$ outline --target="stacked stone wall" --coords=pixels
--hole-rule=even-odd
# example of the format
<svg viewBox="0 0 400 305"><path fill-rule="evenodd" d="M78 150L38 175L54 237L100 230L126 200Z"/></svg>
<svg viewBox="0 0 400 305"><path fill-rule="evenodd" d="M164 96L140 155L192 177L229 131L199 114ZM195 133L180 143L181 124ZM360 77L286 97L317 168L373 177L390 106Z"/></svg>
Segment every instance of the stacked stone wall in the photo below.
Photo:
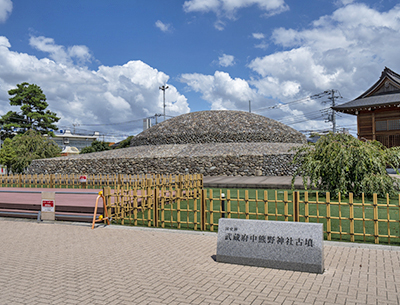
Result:
<svg viewBox="0 0 400 305"><path fill-rule="evenodd" d="M186 174L201 173L206 176L287 176L292 175L295 169L291 163L294 154L280 154L281 155L235 156L172 157L162 158L133 158L97 159L72 159L64 158L34 160L28 170L29 174L38 174L42 173L53 174L57 173L72 174L112 174L116 173L131 174L153 173L158 174Z"/></svg>
<svg viewBox="0 0 400 305"><path fill-rule="evenodd" d="M132 138L131 146L159 145L174 144L195 144L218 143L248 143L252 142L273 143L291 143L306 144L306 139L304 135L290 127L272 119L257 114L240 111L217 110L213 111L203 111L184 114L166 121L158 124Z"/></svg>

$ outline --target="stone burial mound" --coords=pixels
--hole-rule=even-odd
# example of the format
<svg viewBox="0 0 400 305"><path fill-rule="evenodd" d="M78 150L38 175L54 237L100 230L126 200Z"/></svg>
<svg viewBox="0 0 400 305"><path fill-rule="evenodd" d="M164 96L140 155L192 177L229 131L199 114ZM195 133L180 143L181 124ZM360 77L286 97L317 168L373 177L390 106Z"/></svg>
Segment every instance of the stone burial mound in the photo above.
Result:
<svg viewBox="0 0 400 305"><path fill-rule="evenodd" d="M295 170L291 162L293 155L292 148L306 143L305 135L281 123L257 114L239 111L218 110L188 113L169 119L150 128L133 137L129 148L80 155L38 160L34 160L28 169L28 173L85 173L92 174L96 173L109 174L113 173L134 174L148 173L163 174L170 174L201 173L207 176L225 175L230 176L252 176L257 175L274 176L291 175Z"/></svg>

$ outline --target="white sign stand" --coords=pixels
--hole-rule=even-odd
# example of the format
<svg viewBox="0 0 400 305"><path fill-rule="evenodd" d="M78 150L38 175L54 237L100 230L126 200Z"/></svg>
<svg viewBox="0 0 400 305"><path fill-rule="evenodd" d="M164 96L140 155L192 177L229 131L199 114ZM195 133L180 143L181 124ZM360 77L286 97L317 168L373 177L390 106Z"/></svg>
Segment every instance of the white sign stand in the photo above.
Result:
<svg viewBox="0 0 400 305"><path fill-rule="evenodd" d="M41 212L41 220L55 221L55 192L42 192Z"/></svg>

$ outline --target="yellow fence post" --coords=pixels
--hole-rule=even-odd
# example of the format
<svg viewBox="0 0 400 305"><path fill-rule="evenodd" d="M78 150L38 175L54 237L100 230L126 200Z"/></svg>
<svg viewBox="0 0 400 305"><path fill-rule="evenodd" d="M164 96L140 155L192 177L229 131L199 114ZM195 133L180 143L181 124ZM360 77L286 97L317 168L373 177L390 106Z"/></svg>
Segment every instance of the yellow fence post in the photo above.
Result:
<svg viewBox="0 0 400 305"><path fill-rule="evenodd" d="M297 191L293 192L293 208L294 220L295 222L299 222L299 193L300 192Z"/></svg>
<svg viewBox="0 0 400 305"><path fill-rule="evenodd" d="M198 191L196 187L193 191L193 211L194 215L193 216L193 220L194 230L198 231L198 221L197 223L198 217L197 203L198 195Z"/></svg>
<svg viewBox="0 0 400 305"><path fill-rule="evenodd" d="M155 187L154 192L153 213L154 225L154 227L158 227L158 204L159 192L159 188L157 187Z"/></svg>
<svg viewBox="0 0 400 305"><path fill-rule="evenodd" d="M152 179L147 179L147 185L146 192L147 204L146 209L147 207L147 217L148 227L151 227L152 219L151 215L152 209L152 189L151 191L152 183Z"/></svg>
<svg viewBox="0 0 400 305"><path fill-rule="evenodd" d="M304 212L305 222L308 223L309 221L309 201L308 192L305 192L304 197Z"/></svg>
<svg viewBox="0 0 400 305"><path fill-rule="evenodd" d="M52 188L53 188L53 174L50 174L49 181L49 187Z"/></svg>
<svg viewBox="0 0 400 305"><path fill-rule="evenodd" d="M138 222L138 201L137 188L134 188L133 191L133 217L134 225L136 226ZM143 204L143 199L142 202Z"/></svg>
<svg viewBox="0 0 400 305"><path fill-rule="evenodd" d="M327 239L330 240L331 240L331 221L330 204L330 194L328 191L326 194L326 210L327 228Z"/></svg>
<svg viewBox="0 0 400 305"><path fill-rule="evenodd" d="M112 218L111 209L111 189L108 187L104 187L103 190L103 192L105 200L107 211L108 217ZM105 211L102 212L105 214Z"/></svg>
<svg viewBox="0 0 400 305"><path fill-rule="evenodd" d="M269 204L268 197L268 191L266 190L264 190L264 219L267 220L268 220L268 214L269 216L268 211L269 213L268 206L268 202Z"/></svg>
<svg viewBox="0 0 400 305"><path fill-rule="evenodd" d="M209 213L210 217L210 231L214 231L214 226L213 222L214 218L213 209L213 191L211 188L209 193L210 197L209 199L210 203Z"/></svg>
<svg viewBox="0 0 400 305"><path fill-rule="evenodd" d="M354 242L355 238L354 233L354 212L353 197L353 193L349 193L349 211L350 229L350 241L353 242Z"/></svg>
<svg viewBox="0 0 400 305"><path fill-rule="evenodd" d="M176 194L177 210L177 228L180 229L181 227L181 198L182 192L180 188L176 190ZM180 183L179 185L181 185Z"/></svg>
<svg viewBox="0 0 400 305"><path fill-rule="evenodd" d="M390 211L389 207L390 205L390 201L389 194L386 195L387 211L387 224L388 240L389 245L391 242L390 237L391 239L390 228Z"/></svg>
<svg viewBox="0 0 400 305"><path fill-rule="evenodd" d="M161 204L161 227L164 228L165 226L165 205L166 187L166 180L167 179L163 178L163 184L161 188L161 198L160 196Z"/></svg>
<svg viewBox="0 0 400 305"><path fill-rule="evenodd" d="M246 219L249 219L249 197L248 190L245 190L245 215Z"/></svg>
<svg viewBox="0 0 400 305"><path fill-rule="evenodd" d="M379 231L378 214L378 210L377 195L375 192L373 195L373 205L374 229L375 244L379 244Z"/></svg>
<svg viewBox="0 0 400 305"><path fill-rule="evenodd" d="M202 231L205 231L206 229L206 203L207 191L204 189L202 189L201 192L201 221L200 226Z"/></svg>
<svg viewBox="0 0 400 305"><path fill-rule="evenodd" d="M227 193L226 199L227 205L227 218L231 218L231 198L230 191L228 188Z"/></svg>

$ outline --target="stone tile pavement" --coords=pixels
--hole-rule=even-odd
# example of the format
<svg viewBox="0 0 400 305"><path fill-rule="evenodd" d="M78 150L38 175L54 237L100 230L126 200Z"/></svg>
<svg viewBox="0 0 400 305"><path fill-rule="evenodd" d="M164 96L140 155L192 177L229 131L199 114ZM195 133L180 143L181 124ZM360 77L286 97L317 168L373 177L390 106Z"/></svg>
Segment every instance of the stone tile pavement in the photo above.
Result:
<svg viewBox="0 0 400 305"><path fill-rule="evenodd" d="M321 275L264 268L217 263L212 259L216 252L216 233L179 232L154 229L129 228L116 226L102 227L91 230L89 224L59 223L39 223L32 221L0 218L0 304L400 304L400 247L394 247L326 242L324 247L326 272Z"/></svg>

